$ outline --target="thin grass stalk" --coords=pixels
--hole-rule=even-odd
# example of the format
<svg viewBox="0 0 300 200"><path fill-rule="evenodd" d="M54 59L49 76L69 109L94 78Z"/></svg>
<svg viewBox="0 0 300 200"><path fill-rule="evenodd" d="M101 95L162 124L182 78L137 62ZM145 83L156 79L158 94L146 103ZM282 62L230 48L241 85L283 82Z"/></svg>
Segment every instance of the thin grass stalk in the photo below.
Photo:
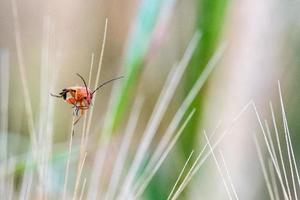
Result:
<svg viewBox="0 0 300 200"><path fill-rule="evenodd" d="M53 133L54 123L54 102L55 102L53 98L52 97L51 99L49 94L45 94L48 98L47 97L48 104L47 121L45 129L46 135L45 141L46 147L46 162L47 160L46 167L46 182L45 184L50 187L54 185L53 184L52 180L53 178L51 168L51 161L50 161L53 155L52 149L53 145L53 137L54 131ZM57 73L58 75L58 69L55 56L49 56L52 54L49 54L48 75L49 76L48 91L47 93L54 90L58 78ZM49 16L49 24L50 44L49 51L56 48L55 47L55 25L52 19ZM48 193L53 189L49 187L49 189Z"/></svg>
<svg viewBox="0 0 300 200"><path fill-rule="evenodd" d="M83 183L83 187L82 185L79 199L80 200L84 199L83 198L86 185L86 178L85 178Z"/></svg>
<svg viewBox="0 0 300 200"><path fill-rule="evenodd" d="M298 199L296 186L295 182L294 171L293 169L294 167L296 171L297 174L298 172L298 171L294 156L294 155L290 155L293 154L293 150L291 140L288 126L287 122L286 115L284 107L283 99L281 89L280 83L278 80L278 88L279 92L280 100L282 115L283 122L284 126L285 137L286 141L288 155L290 168L292 178L292 182L294 191L295 198L296 200ZM298 181L299 184L299 175L297 175ZM295 164L295 165L293 168L293 164ZM293 158L291 157L293 156ZM299 185L300 187L300 184Z"/></svg>
<svg viewBox="0 0 300 200"><path fill-rule="evenodd" d="M263 134L264 140L266 144L268 152L269 152L270 156L274 166L279 179L283 190L285 200L286 199L292 199L291 197L291 193L287 193L285 188L284 185L280 172L279 166L276 165L275 159L270 147L270 145L265 132L263 125L256 107L254 102L252 102L252 105L254 109L255 113L256 116L258 121ZM290 191L288 184L287 182L287 190Z"/></svg>
<svg viewBox="0 0 300 200"><path fill-rule="evenodd" d="M269 104L272 116L273 125L275 130L277 145L279 153L281 164L283 172L285 183L288 188L288 182L286 170L284 162L283 157L280 141L279 136L277 125L276 119L275 117L274 110L272 104L272 102L269 102ZM281 173L280 171L280 175L281 177ZM277 174L277 171L276 172Z"/></svg>
<svg viewBox="0 0 300 200"><path fill-rule="evenodd" d="M91 179L90 188L88 194L88 199L92 198L92 199L96 198L97 194L96 189L98 187L99 183L98 177L100 177L102 172L102 162L100 154L98 152L100 151L97 151L93 169L93 172L97 172L94 174L98 176L93 176ZM97 73L96 80L94 86L94 90L96 89L99 83L100 75L102 67L104 51L105 49L106 39L107 35L108 19L106 18L105 24L103 37L101 50ZM88 119L86 132L85 145L86 146L88 142L88 135L90 134L90 130L94 108L94 106L90 107ZM92 101L92 105L94 105L96 99L97 93L95 93L95 94ZM91 63L91 67L92 69L92 65ZM109 101L112 101L112 97L111 100Z"/></svg>
<svg viewBox="0 0 300 200"><path fill-rule="evenodd" d="M220 166L218 161L215 155L214 150L213 150L208 137L207 136L205 129L204 131L204 135L210 150L214 161L217 167L217 169L220 175L226 191L229 199L231 200L233 199L232 196L231 191L230 193L229 187L226 181L223 173Z"/></svg>
<svg viewBox="0 0 300 200"><path fill-rule="evenodd" d="M173 200L177 199L181 193L199 170L200 168L205 162L210 155L211 153L211 151L204 155L202 159L200 160L208 144L206 143L196 160L191 168L183 181L177 190L172 199ZM243 114L247 109L248 111L249 106L252 105L253 100L250 100L241 110L233 119L231 123L225 130L214 144L212 147L213 150L222 142L225 137L231 130L234 126L235 124ZM214 135L216 130L214 130L211 137Z"/></svg>
<svg viewBox="0 0 300 200"><path fill-rule="evenodd" d="M266 132L268 139L269 140L271 149L274 156L275 161L277 166L279 167L278 159L277 156L274 145L273 140L271 134L271 133L267 120L264 120L265 125L266 129Z"/></svg>
<svg viewBox="0 0 300 200"><path fill-rule="evenodd" d="M262 152L260 147L259 146L258 141L255 135L254 133L254 141L258 155L259 159L262 169L264 178L266 182L267 187L269 195L271 199L272 200L276 199L274 198L274 194L272 189L272 185L268 176L268 175L265 164L263 158Z"/></svg>
<svg viewBox="0 0 300 200"><path fill-rule="evenodd" d="M77 192L79 185L81 173L82 169L81 168L82 163L84 163L86 154L87 136L87 112L84 116L84 119L82 128L82 133L80 143L80 149L78 162L76 178L76 182L73 197L73 199L76 198ZM92 88L90 87L92 76L93 67L94 61L94 53L93 53L91 58L91 62L90 67L88 81L88 88Z"/></svg>
<svg viewBox="0 0 300 200"><path fill-rule="evenodd" d="M112 176L111 176L109 184L105 198L106 200L110 200L114 198L121 176L124 167L125 161L128 156L128 152L132 138L134 134L137 124L141 111L144 100L143 98L137 98L134 103L133 106L132 112L131 112L129 120L126 127L124 136L122 140L123 141L122 143L112 171Z"/></svg>
<svg viewBox="0 0 300 200"><path fill-rule="evenodd" d="M81 181L81 176L85 161L86 160L87 152L85 152L85 154L81 163L80 166L79 172L78 172L75 184L75 187L73 195L73 200L75 200L77 198L77 194L79 189L80 179Z"/></svg>
<svg viewBox="0 0 300 200"><path fill-rule="evenodd" d="M189 107L192 102L203 86L208 77L214 68L216 67L217 63L220 59L225 49L225 47L223 44L218 50L211 59L203 72L196 82L195 84L186 97L180 107L177 111L175 115L167 129L167 130L158 146L155 150L152 157L150 159L149 163L146 168L145 171L149 171L156 163L162 153L166 147L167 144L176 128L178 123L180 122L184 115L186 111Z"/></svg>
<svg viewBox="0 0 300 200"><path fill-rule="evenodd" d="M279 194L278 187L275 174L274 167L271 160L269 158L268 162L268 165L271 178L271 181L273 188L274 193L274 197L276 200L280 200Z"/></svg>
<svg viewBox="0 0 300 200"><path fill-rule="evenodd" d="M126 197L131 187L137 172L141 164L149 146L154 136L165 113L172 98L179 83L180 79L183 74L185 68L196 46L199 41L199 33L196 33L187 48L185 56L183 58L183 63L176 68L174 76L168 78L161 92L154 108L152 114L148 123L145 129L145 132L142 141L139 146L128 174L123 185L120 195L122 197Z"/></svg>
<svg viewBox="0 0 300 200"><path fill-rule="evenodd" d="M168 155L176 143L180 136L183 132L187 125L190 121L195 112L195 109L193 109L189 114L183 123L180 127L178 131L175 135L173 139L172 139L155 166L154 167L149 173L150 174L146 174L144 179L140 179L141 184L136 193L134 197L134 199L142 195L148 185L155 174L158 170L161 165Z"/></svg>
<svg viewBox="0 0 300 200"><path fill-rule="evenodd" d="M90 185L88 193L88 199L95 199L97 195L97 190L99 183L98 177L100 177L102 172L102 161L101 157L100 152L101 151L97 150L93 168L93 175L90 181ZM108 19L106 18L102 43L101 51L100 56L95 84L94 85L94 89L96 89L98 85L99 82L102 65L105 46L107 34ZM93 113L94 106L92 106L89 111L89 115L88 120L86 134L85 145L87 145L88 141L88 136L90 132L91 125ZM93 98L92 104L94 105L96 97L96 92ZM112 97L111 96L110 101L111 102L112 101Z"/></svg>
<svg viewBox="0 0 300 200"><path fill-rule="evenodd" d="M82 150L81 155L82 155L86 147L87 135L87 117L89 113L89 112L84 115L83 129L82 131L81 148L81 152ZM92 76L94 61L94 53L92 53L90 67L88 81L88 88L91 88L91 84Z"/></svg>
<svg viewBox="0 0 300 200"><path fill-rule="evenodd" d="M28 83L27 78L26 68L24 60L21 37L19 20L17 4L16 5L16 0L12 0L11 3L12 3L13 21L14 24L15 42L17 54L17 58L19 69L19 73L21 78L21 82L23 94L24 98L23 98L25 105L26 114L28 122L29 133L30 133L33 151L34 152L37 146L37 138L36 131L34 126L34 122L33 113L31 102L31 97L29 91Z"/></svg>
<svg viewBox="0 0 300 200"><path fill-rule="evenodd" d="M38 141L38 145L42 148L42 153L37 158L38 168L41 172L40 186L40 192L41 192L39 196L43 199L47 199L47 188L45 188L47 185L47 165L49 157L49 153L48 149L51 144L52 140L48 137L47 128L48 124L50 126L48 117L49 107L49 94L48 96L49 88L49 81L49 61L50 39L50 17L44 17L43 22L43 28L42 51L42 59L40 75L40 93L39 124Z"/></svg>
<svg viewBox="0 0 300 200"><path fill-rule="evenodd" d="M220 150L219 152L220 156L222 160L225 170L227 176L231 187L231 189L233 193L236 200L237 200L239 199L234 185L229 171L225 160L222 152Z"/></svg>
<svg viewBox="0 0 300 200"><path fill-rule="evenodd" d="M104 33L103 37L101 50L97 73L96 80L94 85L94 89L96 89L98 85L100 77L101 69L102 69L103 57L105 48L107 33L108 19L106 18L105 22ZM90 131L92 119L94 107L92 106L89 111L89 115L87 129L86 137L87 137ZM95 93L93 97L92 103L94 106L95 100L96 102L97 93Z"/></svg>
<svg viewBox="0 0 300 200"><path fill-rule="evenodd" d="M107 146L105 146L105 142L109 139L105 137L102 133L98 142L98 148L96 151L93 167L92 175L90 181L89 188L87 196L87 199L95 199L97 196L99 187L99 183L102 173L103 164L107 149L106 150ZM109 105L106 114L104 121L104 124L108 122L110 117L108 113L111 109L114 103L114 97L116 97L116 93L118 92L117 85L115 85L112 90L108 105Z"/></svg>
<svg viewBox="0 0 300 200"><path fill-rule="evenodd" d="M3 170L6 171L7 163L7 144L8 140L7 136L8 130L8 117L9 95L9 85L10 77L9 79L10 73L9 58L9 54L8 50L0 50L0 89L1 93L0 102L0 132L1 136L0 153L0 160L2 164ZM5 182L4 178L0 178L0 195L1 199L5 199L5 190L6 192Z"/></svg>
<svg viewBox="0 0 300 200"><path fill-rule="evenodd" d="M288 130L287 129L287 125L285 119L283 119L284 127L285 136L285 140L287 148L288 157L290 170L292 182L293 189L294 191L294 195L296 200L298 199L297 197L297 193L295 181L293 165L292 161L291 154L292 149L290 148L288 134L287 135Z"/></svg>
<svg viewBox="0 0 300 200"><path fill-rule="evenodd" d="M63 200L66 199L67 192L68 180L69 171L70 163L70 159L72 151L72 147L73 139L74 128L75 116L73 116L72 123L70 138L69 147L68 156L66 166L66 170L64 180L63 194L62 197Z"/></svg>
<svg viewBox="0 0 300 200"><path fill-rule="evenodd" d="M204 146L196 158L188 172L179 186L175 192L175 193L171 199L175 199L178 198L178 197L183 189L184 189L185 185L185 184L193 171L197 165L197 164L204 153L207 147L208 147L208 143L206 142ZM213 131L210 137L210 139L214 137L217 131L221 125L221 122L219 122Z"/></svg>
<svg viewBox="0 0 300 200"><path fill-rule="evenodd" d="M181 170L179 175L177 179L176 180L176 181L171 190L171 191L168 196L167 200L171 200L170 199L172 196L175 190L175 189L177 186L185 170L185 169L187 166L194 152L194 149L190 154L183 167Z"/></svg>

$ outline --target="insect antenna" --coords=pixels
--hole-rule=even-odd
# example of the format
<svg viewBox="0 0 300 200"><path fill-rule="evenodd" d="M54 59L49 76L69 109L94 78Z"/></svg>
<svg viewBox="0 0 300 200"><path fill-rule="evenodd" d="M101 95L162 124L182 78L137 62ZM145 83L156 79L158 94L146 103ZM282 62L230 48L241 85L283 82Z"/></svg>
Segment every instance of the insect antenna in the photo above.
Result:
<svg viewBox="0 0 300 200"><path fill-rule="evenodd" d="M93 94L102 87L107 84L111 82L119 79L124 78L124 76L120 76L120 77L115 78L107 81L103 83L95 89L92 93Z"/></svg>
<svg viewBox="0 0 300 200"><path fill-rule="evenodd" d="M57 95L51 93L49 94L53 97L59 98L62 98L62 95Z"/></svg>
<svg viewBox="0 0 300 200"><path fill-rule="evenodd" d="M80 77L83 82L86 89L86 95L90 95L88 93L88 88L86 83L83 77L78 73L76 74Z"/></svg>

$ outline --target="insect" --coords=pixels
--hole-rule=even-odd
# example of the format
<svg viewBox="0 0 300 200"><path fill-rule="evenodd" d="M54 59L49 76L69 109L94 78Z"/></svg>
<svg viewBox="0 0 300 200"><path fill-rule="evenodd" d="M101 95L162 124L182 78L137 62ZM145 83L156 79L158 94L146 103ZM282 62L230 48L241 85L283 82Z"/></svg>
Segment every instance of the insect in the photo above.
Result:
<svg viewBox="0 0 300 200"><path fill-rule="evenodd" d="M77 123L86 110L88 110L92 104L92 101L94 93L107 84L113 81L123 78L123 76L118 77L107 81L98 86L94 91L90 90L87 86L86 82L83 77L79 74L77 72L77 76L79 76L82 81L84 85L85 86L74 86L62 89L62 90L58 95L50 93L51 96L59 98L63 98L64 101L69 104L72 104L74 109L74 114L79 117L75 120L74 125ZM80 114L79 116L79 112L80 110Z"/></svg>

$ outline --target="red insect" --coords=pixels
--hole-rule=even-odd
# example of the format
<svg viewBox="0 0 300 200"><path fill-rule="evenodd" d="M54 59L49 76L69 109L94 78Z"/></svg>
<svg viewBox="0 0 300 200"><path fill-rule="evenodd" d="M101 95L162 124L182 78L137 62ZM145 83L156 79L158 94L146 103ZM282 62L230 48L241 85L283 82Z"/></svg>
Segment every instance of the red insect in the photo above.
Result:
<svg viewBox="0 0 300 200"><path fill-rule="evenodd" d="M77 73L77 74L83 82L85 86L75 86L62 89L62 90L59 94L59 95L52 94L50 93L51 96L59 98L63 98L65 102L66 102L73 105L75 116L76 114L77 117L80 110L80 115L76 121L75 120L74 125L78 122L80 118L84 113L85 110L88 110L91 105L93 96L94 93L102 87L107 84L113 81L123 78L123 76L112 79L103 83L99 86L93 91L92 91L88 88L86 83L84 79L81 75Z"/></svg>

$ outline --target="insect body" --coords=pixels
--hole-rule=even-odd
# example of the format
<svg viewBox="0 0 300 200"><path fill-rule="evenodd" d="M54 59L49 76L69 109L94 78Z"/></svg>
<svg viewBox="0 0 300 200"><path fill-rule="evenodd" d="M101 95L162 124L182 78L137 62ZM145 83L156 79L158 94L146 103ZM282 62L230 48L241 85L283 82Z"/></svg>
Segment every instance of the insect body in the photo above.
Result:
<svg viewBox="0 0 300 200"><path fill-rule="evenodd" d="M99 86L93 91L92 91L88 88L86 83L83 77L79 74L76 74L80 77L84 84L84 86L75 86L62 89L62 90L58 95L52 94L50 94L51 96L59 98L63 98L65 102L66 102L73 105L75 115L78 116L79 115L79 117L78 118L74 123L74 125L78 122L80 118L84 113L84 111L89 109L92 103L93 94L105 85L113 81L123 78L122 76L110 80L103 83ZM80 116L79 114L79 110L80 112Z"/></svg>

